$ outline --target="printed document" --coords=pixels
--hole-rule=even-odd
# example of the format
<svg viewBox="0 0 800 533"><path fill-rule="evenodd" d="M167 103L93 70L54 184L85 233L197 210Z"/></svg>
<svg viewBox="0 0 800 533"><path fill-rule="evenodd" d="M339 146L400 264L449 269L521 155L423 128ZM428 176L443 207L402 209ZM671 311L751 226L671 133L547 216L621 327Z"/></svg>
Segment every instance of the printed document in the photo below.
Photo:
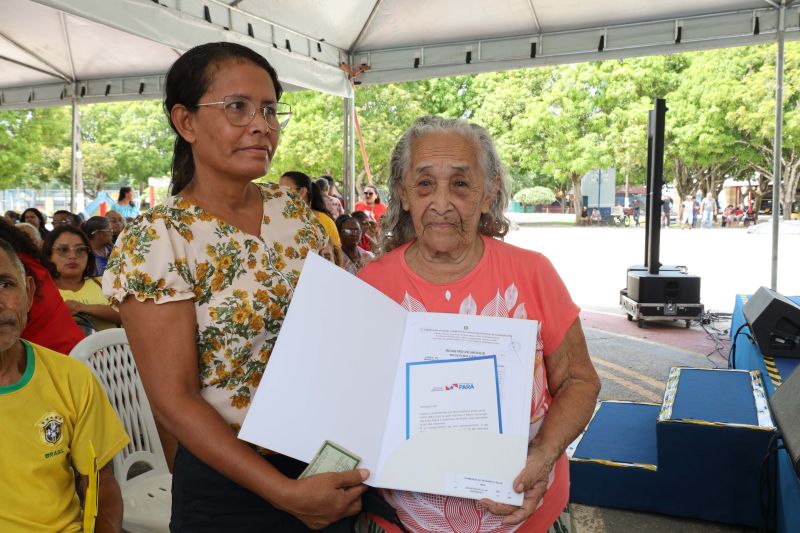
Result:
<svg viewBox="0 0 800 533"><path fill-rule="evenodd" d="M309 254L282 328L238 438L309 463L325 440L334 441L362 458L361 467L369 469L368 485L477 499L487 497L499 502L520 506L523 496L512 491L512 482L525 466L529 439L531 401L538 325L537 321L469 315L409 312L369 285L314 254ZM346 301L346 313L339 306Z"/></svg>

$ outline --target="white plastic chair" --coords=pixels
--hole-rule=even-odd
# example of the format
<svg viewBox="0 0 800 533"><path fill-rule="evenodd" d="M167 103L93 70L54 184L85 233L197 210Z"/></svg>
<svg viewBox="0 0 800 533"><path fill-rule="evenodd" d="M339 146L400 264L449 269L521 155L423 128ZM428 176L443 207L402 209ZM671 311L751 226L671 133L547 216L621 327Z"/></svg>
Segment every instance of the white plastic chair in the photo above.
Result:
<svg viewBox="0 0 800 533"><path fill-rule="evenodd" d="M88 365L97 377L132 441L113 458L114 475L120 487L124 503L123 529L132 533L167 532L171 513L171 479L153 417L124 329L114 328L98 332L84 339L73 348L70 355Z"/></svg>

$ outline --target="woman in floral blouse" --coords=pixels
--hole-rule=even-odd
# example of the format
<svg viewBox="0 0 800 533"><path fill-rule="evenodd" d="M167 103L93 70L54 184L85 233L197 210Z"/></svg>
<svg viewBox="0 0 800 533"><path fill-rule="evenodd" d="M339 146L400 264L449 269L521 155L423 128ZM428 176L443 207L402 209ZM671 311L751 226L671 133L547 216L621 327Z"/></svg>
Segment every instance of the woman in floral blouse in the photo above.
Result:
<svg viewBox="0 0 800 533"><path fill-rule="evenodd" d="M257 185L252 182L267 173L282 130L290 118L291 107L279 102L282 90L274 69L259 54L234 43L212 43L196 47L179 58L167 74L165 108L176 136L171 190L173 197L127 226L110 258L104 278L104 290L119 308L155 417L179 442L173 470L172 531L305 531L324 527L358 512L366 471L323 474L299 480L295 479L305 465L289 458L253 447L235 438L268 361L307 254L324 246L322 229L300 196L274 185Z"/></svg>

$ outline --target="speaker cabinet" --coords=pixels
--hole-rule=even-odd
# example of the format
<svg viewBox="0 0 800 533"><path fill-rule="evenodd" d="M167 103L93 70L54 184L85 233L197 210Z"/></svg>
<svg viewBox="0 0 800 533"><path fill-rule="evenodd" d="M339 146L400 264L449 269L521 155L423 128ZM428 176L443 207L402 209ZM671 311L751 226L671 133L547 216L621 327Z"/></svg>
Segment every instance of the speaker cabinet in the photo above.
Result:
<svg viewBox="0 0 800 533"><path fill-rule="evenodd" d="M784 442L796 473L800 478L800 407L800 367L798 365L787 380L782 383L773 394L769 401L773 417Z"/></svg>
<svg viewBox="0 0 800 533"><path fill-rule="evenodd" d="M762 286L746 303L743 310L744 317L762 354L770 356L800 358L800 307L781 294Z"/></svg>
<svg viewBox="0 0 800 533"><path fill-rule="evenodd" d="M651 274L646 271L640 271L629 269L627 277L627 295L636 302L643 303L653 303L700 304L700 277L682 272L684 271L677 270L667 270L661 269L658 274Z"/></svg>

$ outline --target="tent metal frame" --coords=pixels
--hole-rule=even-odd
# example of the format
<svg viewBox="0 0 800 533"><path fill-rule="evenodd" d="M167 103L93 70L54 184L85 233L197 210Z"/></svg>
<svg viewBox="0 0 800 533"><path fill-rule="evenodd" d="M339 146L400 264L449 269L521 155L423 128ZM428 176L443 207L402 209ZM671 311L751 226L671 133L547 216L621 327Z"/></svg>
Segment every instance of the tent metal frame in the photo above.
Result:
<svg viewBox="0 0 800 533"><path fill-rule="evenodd" d="M763 0L765 7L543 33L533 0L527 0L536 33L517 36L368 50L358 49L381 8L383 0L375 0L369 15L348 51L238 8L240 0L154 0L150 2L125 0L32 0L36 3L59 10L64 40L69 48L66 14L102 24L170 47L176 54L204 41L233 40L247 44L271 60L304 62L308 70L327 77L327 84L315 82L313 73L305 78L300 70L288 89L302 87L331 92L343 97L343 172L345 200L351 207L355 200L355 95L345 73L338 70L341 63L354 67L366 64L368 70L359 77L361 83L389 83L463 74L671 53L776 42L776 103L773 175L772 258L771 287L777 290L777 276L783 107L784 41L800 39L800 6L796 0ZM72 209L81 201L80 174L80 104L93 102L161 98L164 85L164 72L79 80L70 54L71 72L64 72L21 44L0 33L0 38L9 42L37 62L39 67L0 55L3 60L49 75L54 81L34 86L0 88L0 110L20 109L71 104L73 110ZM342 84L329 82L340 75Z"/></svg>

